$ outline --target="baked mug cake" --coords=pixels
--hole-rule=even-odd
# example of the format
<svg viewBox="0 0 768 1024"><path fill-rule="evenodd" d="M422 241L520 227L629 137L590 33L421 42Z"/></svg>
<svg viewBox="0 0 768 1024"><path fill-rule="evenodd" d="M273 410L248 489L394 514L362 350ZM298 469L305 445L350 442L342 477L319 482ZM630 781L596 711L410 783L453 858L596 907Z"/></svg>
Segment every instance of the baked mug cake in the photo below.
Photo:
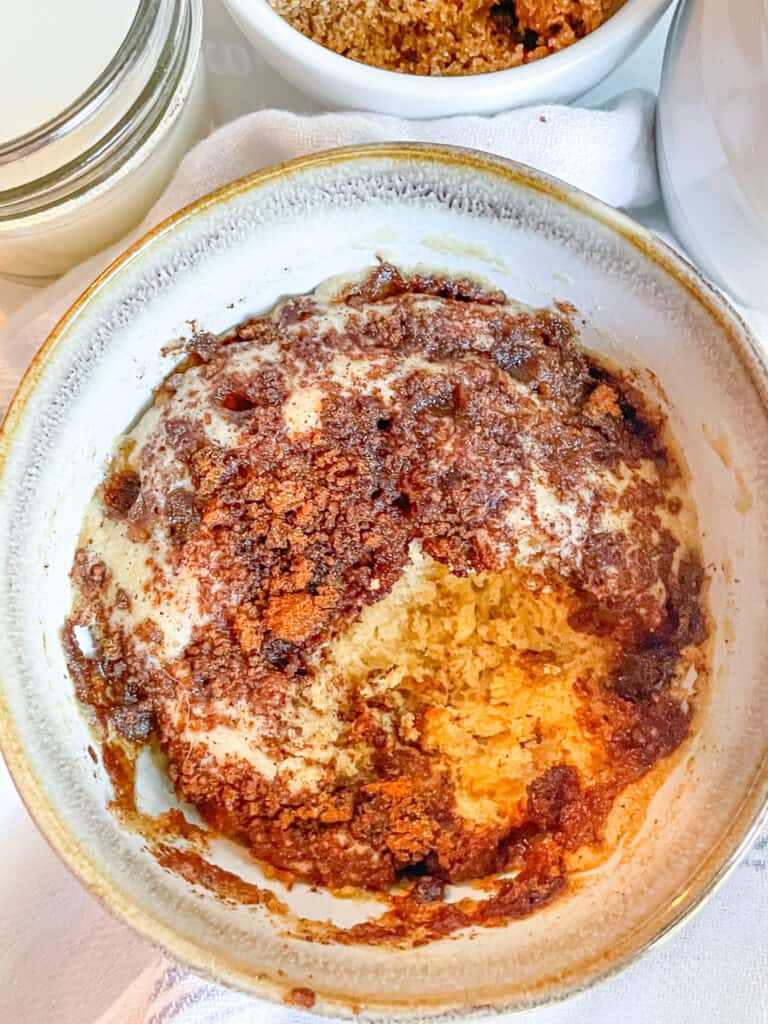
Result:
<svg viewBox="0 0 768 1024"><path fill-rule="evenodd" d="M619 840L633 793L647 798L689 733L706 672L707 619L697 522L683 465L660 413L631 374L617 371L581 348L575 308L526 308L483 282L380 264L353 278L330 281L218 336L199 334L136 423L117 443L114 458L86 513L73 570L74 606L63 633L77 693L92 718L117 790L116 811L145 834L162 863L209 888L286 913L252 886L231 887L203 858L208 834L240 843L269 875L342 893L372 891L387 907L381 915L348 928L293 919L294 933L324 941L418 944L474 924L495 926L532 912L565 892L584 868L605 861ZM146 746L156 752L183 807L197 809L205 829L176 812L172 824L198 845L185 856L135 806L131 771Z"/></svg>

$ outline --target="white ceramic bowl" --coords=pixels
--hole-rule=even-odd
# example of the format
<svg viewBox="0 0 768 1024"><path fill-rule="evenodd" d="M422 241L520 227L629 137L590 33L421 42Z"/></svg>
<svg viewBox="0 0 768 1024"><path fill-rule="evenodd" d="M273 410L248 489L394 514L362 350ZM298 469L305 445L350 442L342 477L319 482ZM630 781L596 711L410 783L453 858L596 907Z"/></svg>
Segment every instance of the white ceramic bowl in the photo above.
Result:
<svg viewBox="0 0 768 1024"><path fill-rule="evenodd" d="M360 109L413 118L431 118L456 114L487 114L536 103L568 102L589 91L626 59L642 42L669 5L672 0L626 0L617 12L594 32L564 50L527 65L493 73L450 77L427 77L392 72L350 60L310 40L279 16L266 0L224 0L245 35L273 69L299 89L333 107Z"/></svg>
<svg viewBox="0 0 768 1024"><path fill-rule="evenodd" d="M4 541L0 591L0 731L5 756L31 814L66 863L117 915L199 972L275 1000L297 985L315 989L318 1012L350 1015L357 1006L379 1020L465 1014L529 1006L564 996L612 973L683 919L721 879L755 824L768 790L768 641L763 614L768 576L768 380L749 333L723 300L653 235L595 200L518 165L466 151L404 145L332 151L261 172L197 202L146 237L94 283L60 323L29 370L5 422L0 448L0 535ZM651 367L688 461L701 519L716 630L712 692L701 704L697 730L654 798L641 834L566 895L527 919L409 950L312 944L285 935L263 907L225 904L163 869L106 808L111 789L103 768L88 759L89 734L73 695L58 632L71 602L68 576L83 513L116 437L132 421L173 363L164 343L190 331L190 319L215 332L331 275L369 265L378 254L405 266L422 262L447 271L476 272L526 302L572 301L585 314L585 344L623 364ZM304 915L350 921L362 908L298 886L283 898ZM216 859L249 880L259 880L258 870L232 844L220 843ZM163 800L163 789L150 772L140 780L142 802Z"/></svg>
<svg viewBox="0 0 768 1024"><path fill-rule="evenodd" d="M657 151L665 205L672 229L695 261L741 301L768 311L768 134L765 117L768 110L768 0L744 0L724 6L720 0L689 0L679 7L670 33L664 63L657 121Z"/></svg>

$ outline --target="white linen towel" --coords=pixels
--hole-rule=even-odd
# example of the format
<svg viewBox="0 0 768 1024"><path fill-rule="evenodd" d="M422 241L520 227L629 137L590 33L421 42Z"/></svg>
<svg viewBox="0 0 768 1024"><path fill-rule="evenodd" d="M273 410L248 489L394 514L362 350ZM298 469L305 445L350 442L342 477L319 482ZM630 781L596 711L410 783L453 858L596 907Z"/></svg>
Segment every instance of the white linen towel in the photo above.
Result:
<svg viewBox="0 0 768 1024"><path fill-rule="evenodd" d="M23 1024L110 1024L288 1024L309 1018L298 1012L265 1004L200 980L167 961L95 905L50 853L23 811L0 765L0 921L0 1020ZM311 117L270 110L248 115L222 128L189 153L170 186L134 237L197 196L260 167L333 146L379 141L414 140L459 144L515 158L562 178L612 204L626 208L646 207L659 200L653 145L653 96L636 90L603 111L551 106L505 113L492 118L466 117L419 123L361 114L329 114ZM768 1021L768 836L766 832L723 889L686 928L625 973L576 1000L530 1014L540 1024L587 1021L591 1024L673 1024ZM10 318L0 338L0 385L16 381L52 326L88 282L126 245L127 238L112 250L94 257L38 294ZM0 391L1 406L10 396Z"/></svg>
<svg viewBox="0 0 768 1024"><path fill-rule="evenodd" d="M654 96L642 90L632 90L603 110L548 106L510 111L491 117L469 116L422 122L361 113L331 113L308 116L285 111L264 110L249 114L218 129L186 156L168 189L130 238L136 237L188 202L240 176L260 168L314 152L349 145L391 141L418 141L456 145L488 151L526 163L567 181L617 207L634 208L653 204L659 196L653 146ZM20 371L58 316L85 285L125 247L128 237L106 252L96 255L32 298L13 321L6 324L6 342L1 347L18 349L16 362ZM0 303L0 329L4 319Z"/></svg>

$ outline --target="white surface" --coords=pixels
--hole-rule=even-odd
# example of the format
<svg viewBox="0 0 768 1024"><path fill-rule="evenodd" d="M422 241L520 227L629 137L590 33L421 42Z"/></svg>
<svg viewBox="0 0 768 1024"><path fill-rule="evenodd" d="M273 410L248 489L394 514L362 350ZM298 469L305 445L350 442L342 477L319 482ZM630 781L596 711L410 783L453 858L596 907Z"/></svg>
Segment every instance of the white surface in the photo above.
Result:
<svg viewBox="0 0 768 1024"><path fill-rule="evenodd" d="M571 101L599 83L641 44L672 0L626 0L611 18L576 44L542 59L512 69L472 76L418 76L388 71L345 58L304 36L279 15L267 0L223 0L246 35L271 66L296 86L336 108L348 107L353 96L356 108L411 118L431 118L470 113L491 114L513 107Z"/></svg>
<svg viewBox="0 0 768 1024"><path fill-rule="evenodd" d="M103 911L64 870L26 817L0 765L0 833L4 869L0 874L0 899L3 927L0 942L0 1019L22 1024L87 1024L111 1004L103 1024L144 1024L148 1005L154 1006L153 1022L175 1020L190 1024L222 1020L242 1022L285 1021L297 1015L258 1003L244 1004L238 995L198 983L157 961L157 953ZM720 892L683 931L620 976L576 1000L525 1018L543 1024L614 1024L618 1020L648 1024L698 1024L716 1022L759 1024L768 1020L768 999L766 921L768 917L768 835L764 835ZM207 4L208 26L206 57L218 123L259 106L282 105L310 111L318 107L272 75L241 39L216 0ZM645 45L586 100L598 103L634 85L657 87L665 26L660 26ZM0 333L0 394L5 401L28 360L29 351L9 346ZM10 312L37 290L0 281L0 309ZM118 998L128 980L138 975L142 965L146 970L122 999ZM27 341L33 348L44 339L33 331ZM212 175L200 191L217 183L214 169Z"/></svg>
<svg viewBox="0 0 768 1024"><path fill-rule="evenodd" d="M32 2L1 0L0 63L0 144L30 131L59 114L83 93L107 66L127 34L138 5L138 0L112 0L108 5L101 0L36 0Z"/></svg>
<svg viewBox="0 0 768 1024"><path fill-rule="evenodd" d="M740 300L768 309L768 133L765 128L768 105L768 2L764 0L741 0L724 14L720 0L701 0L681 8L670 37L670 51L660 95L658 132L659 166L668 216L675 232L695 260Z"/></svg>

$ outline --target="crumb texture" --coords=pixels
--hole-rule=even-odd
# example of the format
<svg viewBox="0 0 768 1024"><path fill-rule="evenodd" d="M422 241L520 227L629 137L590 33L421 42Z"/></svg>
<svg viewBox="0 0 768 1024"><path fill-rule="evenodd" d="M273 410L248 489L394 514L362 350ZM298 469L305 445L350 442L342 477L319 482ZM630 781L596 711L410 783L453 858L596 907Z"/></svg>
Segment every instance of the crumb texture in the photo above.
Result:
<svg viewBox="0 0 768 1024"><path fill-rule="evenodd" d="M94 711L105 736L132 745L159 744L178 797L195 805L211 828L246 845L258 860L314 884L384 890L406 883L423 936L446 933L471 921L441 901L445 884L513 874L482 913L491 923L529 912L564 889L570 868L600 849L614 798L678 748L689 731L707 631L696 523L680 465L665 438L663 419L632 382L581 350L570 310L527 308L475 281L400 271L384 263L363 275L287 300L222 337L197 336L183 365L166 380L137 424L124 438L87 512L73 570L75 604L63 634L78 695ZM385 934L404 933L402 901Z"/></svg>

